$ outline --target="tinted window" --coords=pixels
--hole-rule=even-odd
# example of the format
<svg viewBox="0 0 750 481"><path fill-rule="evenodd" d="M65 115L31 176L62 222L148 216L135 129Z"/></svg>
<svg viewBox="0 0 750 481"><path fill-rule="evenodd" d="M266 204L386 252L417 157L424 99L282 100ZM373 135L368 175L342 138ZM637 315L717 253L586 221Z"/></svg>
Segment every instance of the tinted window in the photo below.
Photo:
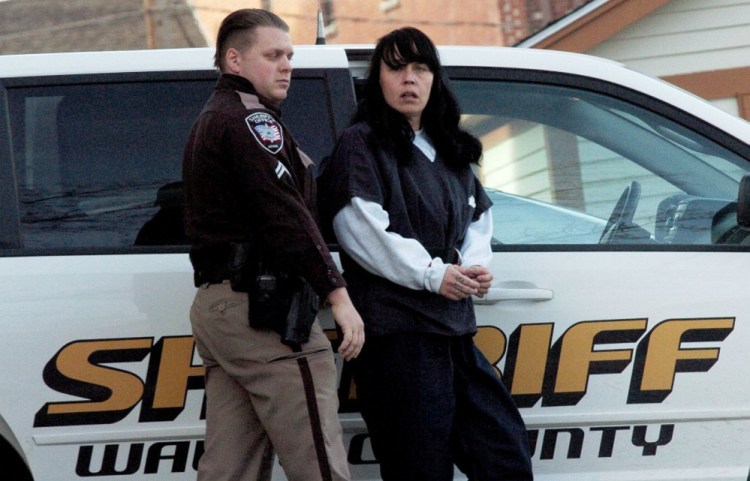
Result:
<svg viewBox="0 0 750 481"><path fill-rule="evenodd" d="M181 165L184 146L192 124L213 89L216 76L208 75L206 79L177 81L119 82L8 88L13 152L18 187L22 249L119 248L143 245L177 245L186 243L182 227ZM338 103L331 100L325 79L319 76L296 78L284 107L284 119L305 151L316 161L331 151L336 134L331 105Z"/></svg>
<svg viewBox="0 0 750 481"><path fill-rule="evenodd" d="M345 97L344 92L330 92L326 84L326 80L321 78L294 78L291 84L288 99L282 104L283 121L289 128L302 149L316 163L331 152L337 136L333 114L331 94L335 94ZM339 114L351 115L348 111Z"/></svg>
<svg viewBox="0 0 750 481"><path fill-rule="evenodd" d="M587 244L612 243L709 245L716 242L715 215L736 200L739 180L747 166L747 161L698 133L649 110L607 95L570 87L533 83L455 80L453 84L462 105L464 126L480 137L484 146L484 157L478 174L494 200L495 238L502 244ZM626 207L626 215L615 219L620 223L603 236L605 230L618 202ZM625 203L626 193L630 193L630 203Z"/></svg>
<svg viewBox="0 0 750 481"><path fill-rule="evenodd" d="M23 248L118 247L134 245L142 228L153 218L170 225L158 227L166 238L156 239L153 234L142 234L139 243L173 244L182 242L181 221L168 214L179 214L181 194L177 183L181 177L182 150L191 125L214 81L188 81L181 82L121 83L19 88L9 90L13 149L19 193Z"/></svg>

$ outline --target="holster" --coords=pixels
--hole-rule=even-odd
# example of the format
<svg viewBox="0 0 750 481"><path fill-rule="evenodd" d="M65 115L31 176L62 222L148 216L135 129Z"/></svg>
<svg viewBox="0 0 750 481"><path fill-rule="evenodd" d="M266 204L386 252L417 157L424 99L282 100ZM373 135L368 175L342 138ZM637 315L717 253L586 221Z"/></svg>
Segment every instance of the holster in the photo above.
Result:
<svg viewBox="0 0 750 481"><path fill-rule="evenodd" d="M319 299L312 287L301 277L293 275L273 264L258 248L247 243L232 243L228 269L230 283L233 290L247 293L249 302L248 317L249 325L256 329L270 329L279 333L283 343L293 347L298 347L309 340L311 329L317 314Z"/></svg>
<svg viewBox="0 0 750 481"><path fill-rule="evenodd" d="M290 307L286 317L286 321L282 332L280 332L282 338L282 342L293 347L298 346L308 341L310 336L312 326L315 320L320 303L319 297L308 283L302 280L300 288L293 292Z"/></svg>

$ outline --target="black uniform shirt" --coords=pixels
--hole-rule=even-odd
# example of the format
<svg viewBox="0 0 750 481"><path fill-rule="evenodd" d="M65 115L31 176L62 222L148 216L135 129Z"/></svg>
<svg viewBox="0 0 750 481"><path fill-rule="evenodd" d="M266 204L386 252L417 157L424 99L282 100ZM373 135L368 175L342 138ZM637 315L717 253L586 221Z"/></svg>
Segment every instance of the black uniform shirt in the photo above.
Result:
<svg viewBox="0 0 750 481"><path fill-rule="evenodd" d="M218 81L214 91L194 125L186 146L183 165L186 198L185 215L186 232L195 245L206 246L222 245L231 242L252 242L257 243L288 271L303 276L323 299L335 288L346 285L335 264L318 229L315 205L315 186L310 159L300 151L290 132L281 121L278 111L258 97L249 81L239 76L223 74Z"/></svg>

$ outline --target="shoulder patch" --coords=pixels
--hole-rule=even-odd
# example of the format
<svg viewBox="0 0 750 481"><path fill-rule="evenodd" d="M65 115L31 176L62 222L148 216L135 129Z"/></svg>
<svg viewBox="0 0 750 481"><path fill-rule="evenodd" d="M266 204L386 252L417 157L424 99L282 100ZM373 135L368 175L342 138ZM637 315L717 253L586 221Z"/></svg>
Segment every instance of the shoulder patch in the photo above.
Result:
<svg viewBox="0 0 750 481"><path fill-rule="evenodd" d="M282 126L269 114L265 112L256 112L249 115L245 118L246 123L250 131L258 143L265 149L273 154L277 154L283 147L283 133Z"/></svg>

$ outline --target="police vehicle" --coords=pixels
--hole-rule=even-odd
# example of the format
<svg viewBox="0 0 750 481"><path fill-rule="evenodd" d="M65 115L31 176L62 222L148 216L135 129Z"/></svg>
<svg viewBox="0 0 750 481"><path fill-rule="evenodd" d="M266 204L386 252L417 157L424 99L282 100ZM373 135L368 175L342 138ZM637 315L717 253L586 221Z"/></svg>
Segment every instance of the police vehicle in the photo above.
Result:
<svg viewBox="0 0 750 481"><path fill-rule="evenodd" d="M506 382L527 423L538 480L747 480L750 470L750 377L746 374L750 333L750 305L746 290L750 277L750 191L745 175L750 169L750 125L677 88L602 59L560 52L495 48L444 47L439 52L464 113L462 123L483 141L485 155L477 172L495 204L494 285L487 298L475 300L480 328L475 341ZM192 341L187 313L195 291L181 221L181 156L187 133L216 81L211 49L49 54L0 57L0 391L0 457L4 458L3 479L26 481L145 479L162 481L194 480L204 432L202 368ZM326 155L349 120L370 50L365 47L297 46L290 95L284 106L285 118L306 152L315 160ZM354 480L379 479L347 365L338 359L342 421ZM321 314L336 343L329 313Z"/></svg>

